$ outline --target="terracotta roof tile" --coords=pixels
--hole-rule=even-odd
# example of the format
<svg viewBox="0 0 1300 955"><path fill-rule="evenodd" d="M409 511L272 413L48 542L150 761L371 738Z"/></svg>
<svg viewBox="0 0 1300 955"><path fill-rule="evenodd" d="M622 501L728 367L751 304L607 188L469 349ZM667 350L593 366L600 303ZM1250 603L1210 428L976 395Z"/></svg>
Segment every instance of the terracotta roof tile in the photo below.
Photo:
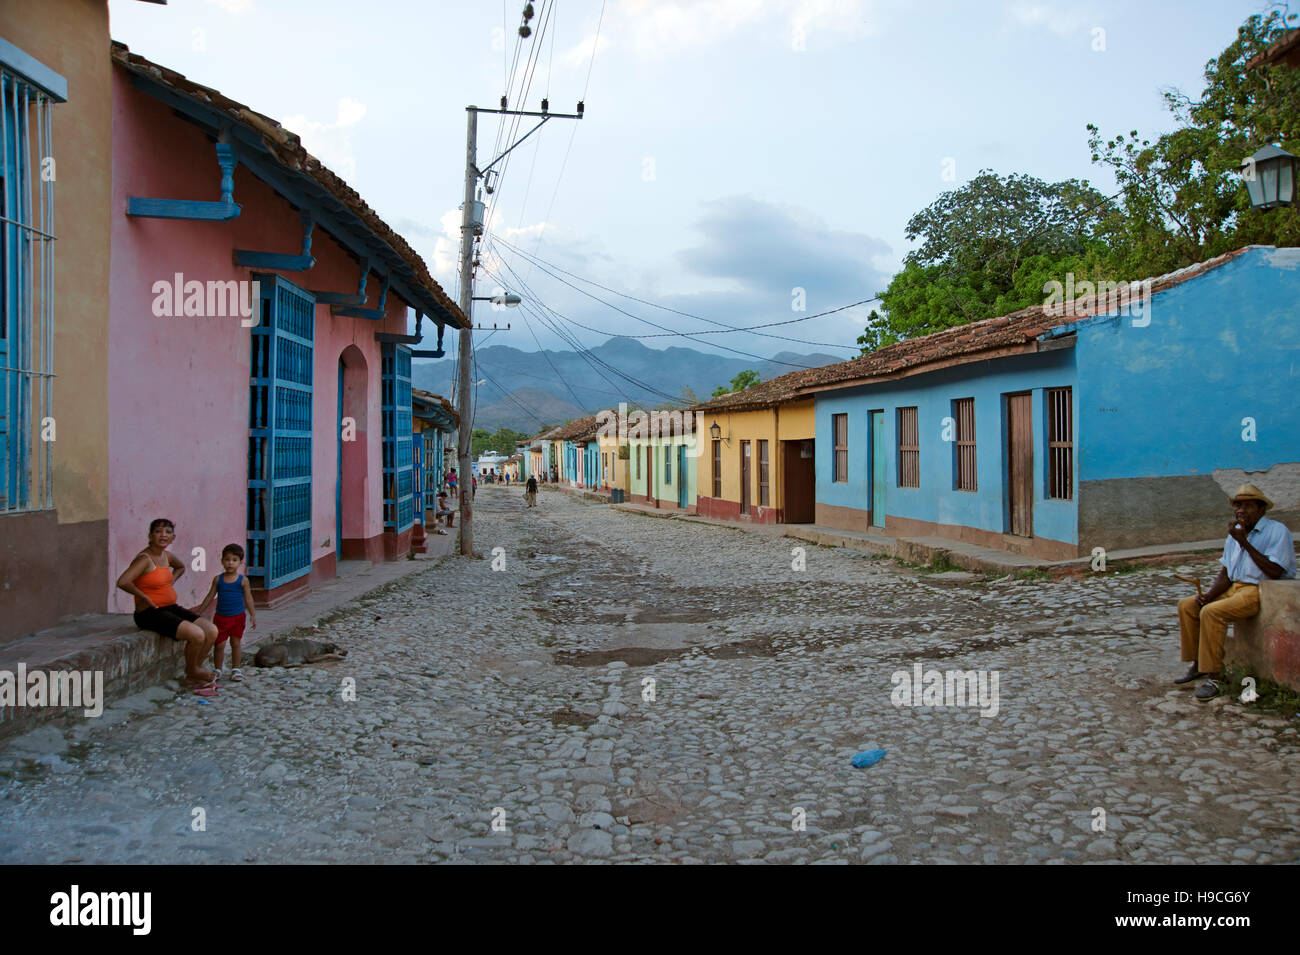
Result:
<svg viewBox="0 0 1300 955"><path fill-rule="evenodd" d="M411 269L415 279L410 283L424 290L460 327L468 327L469 321L431 275L424 261L399 234L390 227L368 206L357 192L303 148L297 135L284 128L275 120L223 95L218 91L187 79L184 75L131 52L125 44L112 40L111 54L113 61L129 71L146 77L189 99L226 114L236 121L254 130L279 165L310 179L356 216Z"/></svg>
<svg viewBox="0 0 1300 955"><path fill-rule="evenodd" d="M760 384L704 402L691 409L705 413L765 409L810 396L827 387L854 381L867 382L921 369L930 364L976 362L1005 349L1028 346L1051 331L1061 329L1094 315L1107 313L1107 307L1099 309L1087 299L1078 298L1051 311L1035 305L1019 311L909 339L848 361L810 369L801 369ZM1205 273L1238 257L1251 247L1245 247L1149 280L1152 296ZM1124 285L1119 293L1118 304L1122 307L1130 301L1130 286Z"/></svg>

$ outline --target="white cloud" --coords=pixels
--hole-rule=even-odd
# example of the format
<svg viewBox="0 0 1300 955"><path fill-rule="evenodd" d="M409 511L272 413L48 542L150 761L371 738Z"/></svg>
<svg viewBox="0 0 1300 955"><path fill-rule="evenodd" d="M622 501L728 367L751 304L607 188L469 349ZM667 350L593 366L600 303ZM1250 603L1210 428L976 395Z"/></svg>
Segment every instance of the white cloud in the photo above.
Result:
<svg viewBox="0 0 1300 955"><path fill-rule="evenodd" d="M352 149L352 130L366 116L367 108L363 103L350 97L339 99L336 118L333 122L317 122L308 119L304 113L285 117L282 125L299 136L305 149L345 180L354 180L356 173L356 164Z"/></svg>

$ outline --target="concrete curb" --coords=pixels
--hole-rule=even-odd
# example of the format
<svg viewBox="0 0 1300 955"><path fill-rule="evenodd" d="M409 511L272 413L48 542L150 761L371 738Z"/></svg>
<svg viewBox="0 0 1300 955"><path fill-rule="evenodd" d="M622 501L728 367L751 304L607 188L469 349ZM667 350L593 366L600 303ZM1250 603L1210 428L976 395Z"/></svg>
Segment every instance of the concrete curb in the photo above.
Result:
<svg viewBox="0 0 1300 955"><path fill-rule="evenodd" d="M65 647L79 635L94 644L74 651L41 653L41 633L0 648L0 668L16 672L15 662L29 673L66 671L103 672L103 707L147 688L184 676L184 657L180 643L136 628L128 614L102 614L73 619L52 630L64 630L73 636L55 641ZM248 633L243 642L246 668L250 666L257 647L297 628L314 626L346 604L430 567L449 554L440 554L377 565L381 569L373 581L362 578L338 578L297 601L280 608L259 609L259 629ZM87 718L83 707L9 705L0 708L0 744L47 723L67 724ZM34 643L33 651L23 654L23 643Z"/></svg>

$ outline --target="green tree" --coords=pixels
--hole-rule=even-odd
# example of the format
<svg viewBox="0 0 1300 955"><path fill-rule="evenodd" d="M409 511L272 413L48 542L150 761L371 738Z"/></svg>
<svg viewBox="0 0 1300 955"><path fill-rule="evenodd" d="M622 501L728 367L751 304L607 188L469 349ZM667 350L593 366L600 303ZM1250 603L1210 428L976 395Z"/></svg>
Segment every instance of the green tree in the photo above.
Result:
<svg viewBox="0 0 1300 955"><path fill-rule="evenodd" d="M476 460L479 455L488 451L493 451L508 456L514 453L516 444L530 436L501 426L496 432L490 433L484 430L474 429L471 434L472 440L471 454Z"/></svg>
<svg viewBox="0 0 1300 955"><path fill-rule="evenodd" d="M1196 100L1174 88L1164 91L1164 99L1180 126L1151 143L1134 131L1105 139L1096 125L1087 126L1093 161L1111 169L1120 185L1125 213L1115 234L1114 265L1130 280L1164 273L1249 244L1300 245L1300 212L1295 208L1259 212L1251 208L1239 171L1242 161L1264 145L1274 141L1292 153L1300 152L1300 70L1283 66L1250 69L1246 64L1287 31L1287 17L1277 9L1250 17L1238 28L1236 39L1205 66L1205 88Z"/></svg>
<svg viewBox="0 0 1300 955"><path fill-rule="evenodd" d="M751 369L745 369L732 378L730 384L717 386L712 393L711 397L718 397L724 394L741 390L761 383L761 379L757 372Z"/></svg>
<svg viewBox="0 0 1300 955"><path fill-rule="evenodd" d="M906 256L903 270L895 275L881 297L882 312L873 310L859 342L864 354L895 342L1042 303L1042 276L1060 278L1065 271L1102 256L1106 236L1114 230L1118 208L1086 182L1073 179L1051 184L1024 174L1002 176L986 169L961 188L946 192L907 222L907 239L922 242Z"/></svg>

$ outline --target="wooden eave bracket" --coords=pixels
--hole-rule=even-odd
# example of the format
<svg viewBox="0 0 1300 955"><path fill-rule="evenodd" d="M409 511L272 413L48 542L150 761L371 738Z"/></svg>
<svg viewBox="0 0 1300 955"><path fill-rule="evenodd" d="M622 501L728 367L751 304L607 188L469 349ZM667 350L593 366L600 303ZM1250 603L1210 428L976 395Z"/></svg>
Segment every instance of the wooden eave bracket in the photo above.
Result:
<svg viewBox="0 0 1300 955"><path fill-rule="evenodd" d="M369 258L361 258L358 290L356 294L325 291L311 290L310 294L314 296L317 304L321 304L357 307L364 306L366 301L366 288L369 270Z"/></svg>
<svg viewBox="0 0 1300 955"><path fill-rule="evenodd" d="M128 196L127 215L140 218L155 218L206 221L229 221L239 217L242 207L233 201L233 173L237 162L232 144L219 141L216 145L217 158L221 173L221 199L217 201L155 198Z"/></svg>
<svg viewBox="0 0 1300 955"><path fill-rule="evenodd" d="M377 321L386 317L386 301L390 285L390 273L385 275L383 287L377 308L370 309L357 307L351 307L331 305L331 315L339 317L363 318Z"/></svg>
<svg viewBox="0 0 1300 955"><path fill-rule="evenodd" d="M300 214L300 220L303 228L302 251L299 255L271 252L235 249L233 254L234 264L241 267L290 271L304 271L314 267L315 261L310 253L315 220L313 214L303 210Z"/></svg>

